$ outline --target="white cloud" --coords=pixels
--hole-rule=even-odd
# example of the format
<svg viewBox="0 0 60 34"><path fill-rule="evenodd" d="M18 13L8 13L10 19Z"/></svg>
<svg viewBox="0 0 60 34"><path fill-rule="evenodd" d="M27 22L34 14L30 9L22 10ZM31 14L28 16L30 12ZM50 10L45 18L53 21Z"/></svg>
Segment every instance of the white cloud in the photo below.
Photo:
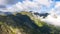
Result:
<svg viewBox="0 0 60 34"><path fill-rule="evenodd" d="M6 1L4 0L0 0L0 5L5 4L6 4Z"/></svg>
<svg viewBox="0 0 60 34"><path fill-rule="evenodd" d="M55 16L50 15L48 16L44 19L41 20L45 22L48 24L50 24L56 26L60 26L60 16L59 15Z"/></svg>
<svg viewBox="0 0 60 34"><path fill-rule="evenodd" d="M42 12L44 12L45 10L45 12L51 8L52 8L52 7L54 4L54 2L47 0L34 0L32 1L26 0L22 2L23 3L19 2L17 3L10 8L12 9L8 8L10 10L15 10L16 8L16 11L20 10L20 11L24 10L29 11Z"/></svg>
<svg viewBox="0 0 60 34"><path fill-rule="evenodd" d="M33 1L39 3L37 4L42 4L48 7L51 5L52 1L48 0L35 0Z"/></svg>
<svg viewBox="0 0 60 34"><path fill-rule="evenodd" d="M59 15L60 13L60 2L56 2L55 7L50 10L51 13L53 11Z"/></svg>
<svg viewBox="0 0 60 34"><path fill-rule="evenodd" d="M0 9L4 9L2 10L5 11L3 10L10 6L17 3L19 0L0 0Z"/></svg>
<svg viewBox="0 0 60 34"><path fill-rule="evenodd" d="M60 7L60 2L56 2L55 8L56 7Z"/></svg>
<svg viewBox="0 0 60 34"><path fill-rule="evenodd" d="M56 4L54 8L50 10L49 14L50 13L50 15L49 15L44 19L42 19L42 21L47 22L49 24L57 26L60 26L60 2L56 2Z"/></svg>
<svg viewBox="0 0 60 34"><path fill-rule="evenodd" d="M0 5L11 5L16 3L20 0L0 0Z"/></svg>

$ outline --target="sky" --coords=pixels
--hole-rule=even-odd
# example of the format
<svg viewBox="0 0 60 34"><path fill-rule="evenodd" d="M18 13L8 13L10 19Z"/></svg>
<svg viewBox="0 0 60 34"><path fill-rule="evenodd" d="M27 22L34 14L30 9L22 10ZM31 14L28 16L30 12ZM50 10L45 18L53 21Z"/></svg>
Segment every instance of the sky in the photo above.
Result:
<svg viewBox="0 0 60 34"><path fill-rule="evenodd" d="M60 0L0 0L0 11L7 12L7 11L11 12L15 12L18 11L16 12L23 11L30 11L42 13L54 11L59 14L60 12L59 13L60 9Z"/></svg>
<svg viewBox="0 0 60 34"><path fill-rule="evenodd" d="M16 12L20 11L24 11L22 10L27 11L32 11L42 13L46 12L50 12L51 10L57 8L55 7L58 1L59 3L60 1L58 0L0 0L0 10L5 11L5 12L8 11L12 12L18 11ZM4 9L6 10L3 10ZM16 11L14 11L14 10L15 10Z"/></svg>
<svg viewBox="0 0 60 34"><path fill-rule="evenodd" d="M17 11L22 11L23 10L28 11L32 11L41 13L50 11L53 7L54 8L57 0L52 0L54 1L50 0L0 0L0 8L2 10L1 8L6 9L7 7L7 10L5 10L6 12L8 10L9 11L13 12L14 10Z"/></svg>

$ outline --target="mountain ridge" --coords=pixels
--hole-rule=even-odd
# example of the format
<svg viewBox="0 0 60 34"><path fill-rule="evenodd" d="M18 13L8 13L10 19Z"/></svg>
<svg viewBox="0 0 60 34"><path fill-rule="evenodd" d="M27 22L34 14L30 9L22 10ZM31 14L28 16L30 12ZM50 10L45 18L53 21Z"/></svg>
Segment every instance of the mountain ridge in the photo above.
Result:
<svg viewBox="0 0 60 34"><path fill-rule="evenodd" d="M9 15L0 15L0 33L3 34L49 34L56 33L56 34L60 32L59 30L55 30L57 29L53 26L47 25L48 24L39 20L41 19L37 19L37 15L36 18L32 13L23 11L23 12L18 13Z"/></svg>

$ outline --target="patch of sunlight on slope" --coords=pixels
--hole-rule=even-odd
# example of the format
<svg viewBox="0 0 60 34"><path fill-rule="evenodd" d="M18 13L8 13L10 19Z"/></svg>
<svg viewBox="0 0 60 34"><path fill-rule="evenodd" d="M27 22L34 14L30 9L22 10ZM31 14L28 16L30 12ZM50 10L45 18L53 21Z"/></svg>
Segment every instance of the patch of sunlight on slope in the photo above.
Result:
<svg viewBox="0 0 60 34"><path fill-rule="evenodd" d="M1 25L4 23L0 22L0 26Z"/></svg>
<svg viewBox="0 0 60 34"><path fill-rule="evenodd" d="M11 26L9 27L12 30L12 32L14 32L15 34L23 34L21 32L23 30L22 28L19 28L19 29L17 27L16 28L11 27ZM21 29L19 30L19 29ZM20 31L21 30L21 31Z"/></svg>
<svg viewBox="0 0 60 34"><path fill-rule="evenodd" d="M19 12L23 15L26 15L30 17L33 17L32 13L25 11L21 11L23 12Z"/></svg>
<svg viewBox="0 0 60 34"><path fill-rule="evenodd" d="M0 22L1 23L0 26L0 34L16 34L9 28L10 27L2 22Z"/></svg>
<svg viewBox="0 0 60 34"><path fill-rule="evenodd" d="M42 27L43 26L41 21L37 19L34 19L34 22L40 27Z"/></svg>

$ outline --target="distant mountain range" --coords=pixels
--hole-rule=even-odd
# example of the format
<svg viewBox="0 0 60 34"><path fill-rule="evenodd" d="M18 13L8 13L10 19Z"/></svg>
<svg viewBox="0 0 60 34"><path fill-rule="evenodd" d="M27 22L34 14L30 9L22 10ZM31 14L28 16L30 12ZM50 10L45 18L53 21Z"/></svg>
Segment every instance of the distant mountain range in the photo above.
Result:
<svg viewBox="0 0 60 34"><path fill-rule="evenodd" d="M42 15L44 19L46 17L50 14L48 13L34 13L34 14L39 16L42 17Z"/></svg>
<svg viewBox="0 0 60 34"><path fill-rule="evenodd" d="M0 11L0 15L9 15L14 13L11 12L4 12Z"/></svg>

